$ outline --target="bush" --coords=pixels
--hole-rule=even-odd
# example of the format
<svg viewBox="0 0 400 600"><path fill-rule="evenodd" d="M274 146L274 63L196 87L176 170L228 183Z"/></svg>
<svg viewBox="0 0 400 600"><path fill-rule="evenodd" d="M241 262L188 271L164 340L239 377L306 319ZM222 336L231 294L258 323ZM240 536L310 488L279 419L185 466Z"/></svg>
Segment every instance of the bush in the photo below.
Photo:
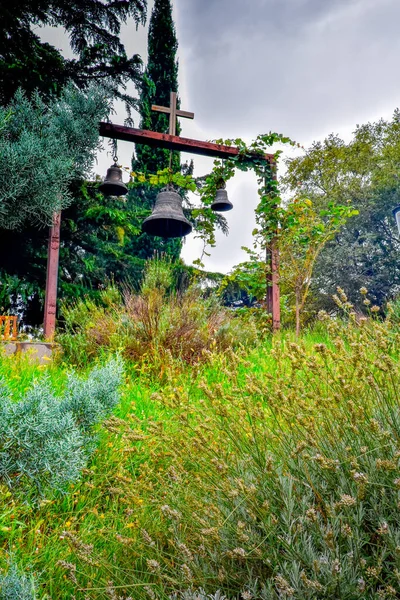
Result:
<svg viewBox="0 0 400 600"><path fill-rule="evenodd" d="M59 337L67 359L84 364L88 358L93 358L103 351L120 351L133 362L146 362L157 367L171 357L189 363L194 363L205 359L210 349L224 350L230 347L237 348L241 345L254 345L257 340L257 330L251 316L245 321L221 306L216 296L203 297L201 287L195 284L178 293L173 288L173 264L156 259L148 262L140 295L127 288L119 297L113 287L102 292L102 305L96 304L91 299L81 300L70 306L64 306L63 311L67 331Z"/></svg>
<svg viewBox="0 0 400 600"><path fill-rule="evenodd" d="M214 355L200 382L192 375L188 387L181 386L173 379L162 394L152 399L170 413L167 421L138 424L135 432L134 421L113 426L116 436L129 456L124 471L135 475L135 497L128 501L114 539L108 534L114 518L111 514L102 532L88 538L107 549L100 558L121 589L134 587L137 598L214 598L216 589L221 598L266 600L295 599L365 600L398 597L400 592L400 491L399 329L389 321L381 322L372 318L358 324L351 314L347 322L324 320L329 339L326 344L284 343L277 337L272 352ZM128 499L132 483L123 484L121 461L118 465L119 497ZM93 570L82 576L86 564L79 562L82 581L91 582Z"/></svg>
<svg viewBox="0 0 400 600"><path fill-rule="evenodd" d="M11 566L7 574L0 574L0 600L35 600L36 596L35 594L33 581L25 575L19 573L15 566Z"/></svg>
<svg viewBox="0 0 400 600"><path fill-rule="evenodd" d="M37 492L42 493L48 488L64 489L67 484L76 480L86 463L94 441L94 426L110 413L118 401L118 388L121 383L122 373L121 361L113 360L103 367L95 368L85 381L69 374L66 390L62 399L55 397L47 379L33 386L21 401L13 401L4 385L0 405L0 480L10 488L33 486Z"/></svg>

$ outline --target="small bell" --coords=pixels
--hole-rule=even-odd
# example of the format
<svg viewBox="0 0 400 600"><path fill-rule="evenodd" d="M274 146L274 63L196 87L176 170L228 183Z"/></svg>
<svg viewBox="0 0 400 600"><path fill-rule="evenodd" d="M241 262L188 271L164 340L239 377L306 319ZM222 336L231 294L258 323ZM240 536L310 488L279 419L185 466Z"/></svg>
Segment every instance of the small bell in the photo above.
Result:
<svg viewBox="0 0 400 600"><path fill-rule="evenodd" d="M123 183L122 176L122 171L115 162L108 170L104 182L99 185L99 191L105 195L110 196L122 196L127 194L128 190L127 186Z"/></svg>
<svg viewBox="0 0 400 600"><path fill-rule="evenodd" d="M174 189L165 188L158 193L152 214L146 218L142 225L142 229L145 233L156 236L167 238L183 237L192 231L192 226L189 221L185 218L182 208L182 198Z"/></svg>
<svg viewBox="0 0 400 600"><path fill-rule="evenodd" d="M227 192L224 186L218 189L217 188L216 197L211 205L211 209L216 212L225 212L231 210L233 207L232 203L229 201Z"/></svg>

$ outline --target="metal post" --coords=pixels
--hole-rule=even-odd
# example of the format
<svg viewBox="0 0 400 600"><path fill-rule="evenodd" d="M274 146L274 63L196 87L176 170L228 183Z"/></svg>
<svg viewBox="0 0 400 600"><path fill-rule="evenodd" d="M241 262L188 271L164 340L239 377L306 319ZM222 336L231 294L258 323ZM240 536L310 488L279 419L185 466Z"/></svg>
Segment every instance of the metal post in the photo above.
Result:
<svg viewBox="0 0 400 600"><path fill-rule="evenodd" d="M44 315L44 336L46 340L52 341L54 337L56 320L57 294L58 271L59 261L60 234L61 212L55 212L53 215L53 224L50 229L48 250L47 270Z"/></svg>
<svg viewBox="0 0 400 600"><path fill-rule="evenodd" d="M270 270L267 274L267 292L266 296L267 312L272 314L272 328L274 333L280 330L280 299L279 276L279 251L276 237L271 242L270 247L267 251L267 260L270 266Z"/></svg>
<svg viewBox="0 0 400 600"><path fill-rule="evenodd" d="M267 273L266 306L268 314L272 314L272 330L274 333L280 330L280 299L279 276L279 255L278 240L276 235L271 241L269 246L266 251L266 260L270 267ZM273 179L276 179L276 165L271 165Z"/></svg>

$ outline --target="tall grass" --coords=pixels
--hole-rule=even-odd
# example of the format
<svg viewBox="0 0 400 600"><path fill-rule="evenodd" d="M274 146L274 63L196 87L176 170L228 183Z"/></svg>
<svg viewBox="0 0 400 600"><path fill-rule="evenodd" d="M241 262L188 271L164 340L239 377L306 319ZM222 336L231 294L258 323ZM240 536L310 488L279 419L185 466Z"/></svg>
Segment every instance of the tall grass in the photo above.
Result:
<svg viewBox="0 0 400 600"><path fill-rule="evenodd" d="M107 352L120 351L131 363L151 365L157 370L171 359L177 359L186 364L206 360L209 350L221 350L242 345L253 345L259 340L255 323L251 316L246 319L240 318L221 306L216 296L203 297L201 286L194 283L188 288L178 292L173 287L173 264L155 258L147 263L140 294L126 287L121 294L115 287L109 287L100 294L101 302L96 303L90 299L82 300L63 308L66 332L58 338L64 349L65 359L80 365L86 364L89 360Z"/></svg>
<svg viewBox="0 0 400 600"><path fill-rule="evenodd" d="M400 531L398 520L400 501L399 327L396 319L356 321L356 315L348 314L345 321L324 319L323 342L310 335L296 342L286 335L255 348L220 352L209 350L207 361L183 366L181 360L170 360L161 376L129 368L119 408L103 425L98 448L82 477L66 494L59 494L35 508L10 495L0 495L0 541L4 566L10 549L19 564L36 575L38 597L86 599L169 598L192 600L311 598L344 599L396 598L400 595Z"/></svg>

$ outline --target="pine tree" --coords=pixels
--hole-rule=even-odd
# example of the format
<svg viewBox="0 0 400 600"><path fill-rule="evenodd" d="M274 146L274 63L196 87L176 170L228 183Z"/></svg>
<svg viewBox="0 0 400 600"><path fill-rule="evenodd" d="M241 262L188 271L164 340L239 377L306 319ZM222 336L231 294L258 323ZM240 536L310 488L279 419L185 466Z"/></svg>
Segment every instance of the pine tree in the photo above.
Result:
<svg viewBox="0 0 400 600"><path fill-rule="evenodd" d="M71 80L80 87L85 87L88 83L96 81L108 86L114 96L126 101L128 108L136 106L136 100L126 93L126 83L130 81L139 82L141 73L141 58L137 55L128 57L119 37L121 26L129 17L133 17L137 25L144 22L146 17L146 0L119 0L115 1L91 0L31 0L20 0L16 3L0 2L0 104L4 105L8 104L19 87L29 94L38 89L43 96L50 93L59 94L67 81ZM74 53L74 59L66 58L54 47L42 41L35 31L37 26L45 26L62 27L68 34L71 48Z"/></svg>

